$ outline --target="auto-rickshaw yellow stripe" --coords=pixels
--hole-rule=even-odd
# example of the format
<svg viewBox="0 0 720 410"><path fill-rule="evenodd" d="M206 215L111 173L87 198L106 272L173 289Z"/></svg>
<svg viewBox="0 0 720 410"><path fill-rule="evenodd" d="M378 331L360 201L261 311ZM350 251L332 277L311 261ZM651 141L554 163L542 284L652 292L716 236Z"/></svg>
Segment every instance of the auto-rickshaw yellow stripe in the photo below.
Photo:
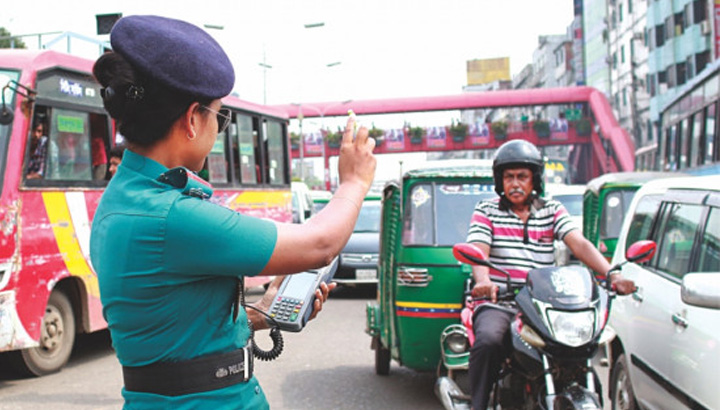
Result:
<svg viewBox="0 0 720 410"><path fill-rule="evenodd" d="M67 268L71 275L80 277L85 283L88 293L96 297L100 296L97 277L93 272L83 254L75 232L75 228L70 213L64 192L43 192L42 197L46 210L58 247L60 254L65 262Z"/></svg>
<svg viewBox="0 0 720 410"><path fill-rule="evenodd" d="M463 304L452 304L434 303L430 303L410 302L396 301L395 303L397 307L416 308L424 308L447 309L461 309Z"/></svg>

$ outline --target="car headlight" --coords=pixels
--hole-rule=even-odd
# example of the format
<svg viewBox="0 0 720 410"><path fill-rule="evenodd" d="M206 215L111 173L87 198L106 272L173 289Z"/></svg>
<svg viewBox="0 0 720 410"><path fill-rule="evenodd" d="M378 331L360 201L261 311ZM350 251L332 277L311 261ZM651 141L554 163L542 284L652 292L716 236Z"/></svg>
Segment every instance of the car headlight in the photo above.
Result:
<svg viewBox="0 0 720 410"><path fill-rule="evenodd" d="M557 341L564 344L572 347L576 347L585 344L591 340L594 334L595 318L595 314L594 310L587 310L576 312L559 311L548 309L547 315L551 329Z"/></svg>

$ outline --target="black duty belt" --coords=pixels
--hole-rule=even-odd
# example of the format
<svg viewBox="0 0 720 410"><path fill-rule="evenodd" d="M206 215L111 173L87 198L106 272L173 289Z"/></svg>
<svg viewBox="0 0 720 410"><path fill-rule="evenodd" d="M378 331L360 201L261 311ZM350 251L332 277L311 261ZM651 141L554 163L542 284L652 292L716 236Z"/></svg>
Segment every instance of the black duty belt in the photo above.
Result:
<svg viewBox="0 0 720 410"><path fill-rule="evenodd" d="M249 345L245 347L228 353L210 355L180 362L159 362L139 367L129 367L123 366L124 385L126 390L136 392L152 393L167 396L177 396L215 390L250 380L253 372L252 349Z"/></svg>

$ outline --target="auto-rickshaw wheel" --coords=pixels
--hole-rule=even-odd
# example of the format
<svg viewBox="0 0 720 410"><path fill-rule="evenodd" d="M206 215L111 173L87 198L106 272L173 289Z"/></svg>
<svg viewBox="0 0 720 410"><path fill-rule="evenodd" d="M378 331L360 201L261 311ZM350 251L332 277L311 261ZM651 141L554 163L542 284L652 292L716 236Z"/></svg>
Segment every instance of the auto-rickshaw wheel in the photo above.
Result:
<svg viewBox="0 0 720 410"><path fill-rule="evenodd" d="M375 366L376 374L385 376L389 374L391 357L389 349L384 347L378 337L378 340L374 341L374 346L376 346L375 353Z"/></svg>

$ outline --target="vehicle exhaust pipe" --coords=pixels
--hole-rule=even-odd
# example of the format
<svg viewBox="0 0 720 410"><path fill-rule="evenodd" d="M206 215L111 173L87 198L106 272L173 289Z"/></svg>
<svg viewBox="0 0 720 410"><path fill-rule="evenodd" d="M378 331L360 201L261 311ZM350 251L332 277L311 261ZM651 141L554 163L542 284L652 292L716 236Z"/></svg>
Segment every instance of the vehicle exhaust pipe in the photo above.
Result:
<svg viewBox="0 0 720 410"><path fill-rule="evenodd" d="M464 394L457 384L453 380L448 377L439 377L435 384L435 392L446 410L470 410L470 396Z"/></svg>

